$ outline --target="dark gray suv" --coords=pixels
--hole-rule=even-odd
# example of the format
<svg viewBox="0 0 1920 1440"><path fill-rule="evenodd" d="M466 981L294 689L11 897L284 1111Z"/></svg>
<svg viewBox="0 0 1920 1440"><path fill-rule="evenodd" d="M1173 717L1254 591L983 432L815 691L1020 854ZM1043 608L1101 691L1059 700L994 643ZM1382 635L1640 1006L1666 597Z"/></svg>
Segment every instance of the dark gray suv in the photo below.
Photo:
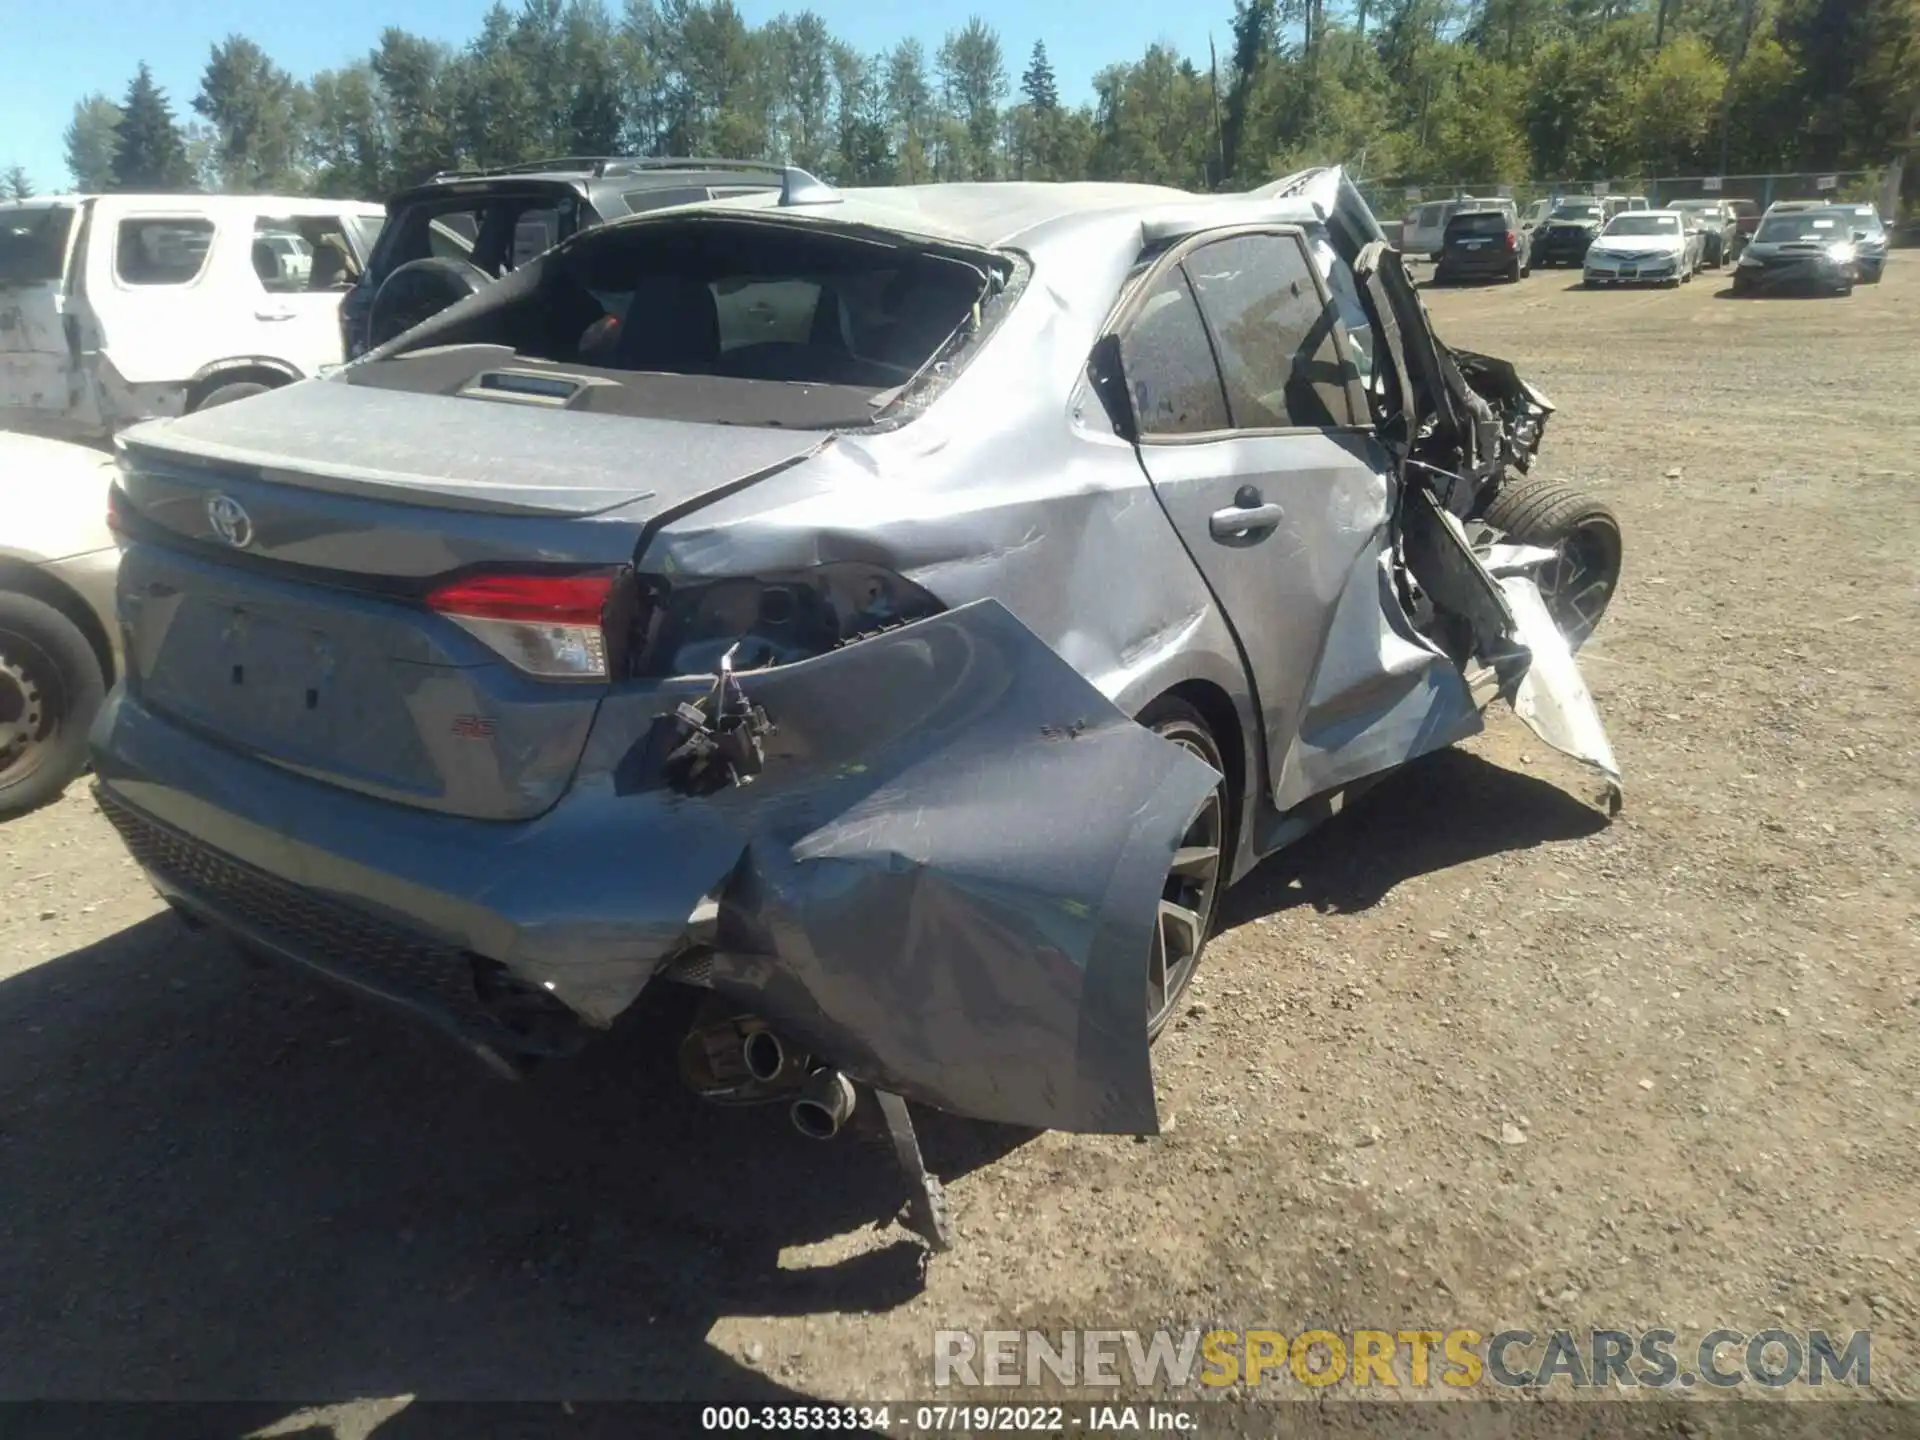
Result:
<svg viewBox="0 0 1920 1440"><path fill-rule="evenodd" d="M564 157L496 169L444 172L387 200L387 220L362 280L344 296L339 313L345 354L350 361L579 231L623 216L692 202L780 189L783 170L763 162L704 158L644 157Z"/></svg>

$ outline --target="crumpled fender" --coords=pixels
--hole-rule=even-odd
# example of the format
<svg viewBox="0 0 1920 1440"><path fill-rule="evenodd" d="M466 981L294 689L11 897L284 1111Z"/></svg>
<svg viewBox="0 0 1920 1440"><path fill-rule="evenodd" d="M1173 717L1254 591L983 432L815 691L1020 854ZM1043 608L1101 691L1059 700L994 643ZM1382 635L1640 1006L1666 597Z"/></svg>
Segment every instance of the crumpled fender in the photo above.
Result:
<svg viewBox="0 0 1920 1440"><path fill-rule="evenodd" d="M760 773L749 783L683 802L739 836L739 860L708 897L711 984L858 1078L940 1108L991 1121L1080 1132L1153 1133L1157 1122L1145 1024L1146 973L1162 884L1181 837L1219 776L1205 763L1133 722L995 600L983 600L792 666L738 676L742 691L773 720ZM667 786L662 743L642 740L621 788L630 792Z"/></svg>

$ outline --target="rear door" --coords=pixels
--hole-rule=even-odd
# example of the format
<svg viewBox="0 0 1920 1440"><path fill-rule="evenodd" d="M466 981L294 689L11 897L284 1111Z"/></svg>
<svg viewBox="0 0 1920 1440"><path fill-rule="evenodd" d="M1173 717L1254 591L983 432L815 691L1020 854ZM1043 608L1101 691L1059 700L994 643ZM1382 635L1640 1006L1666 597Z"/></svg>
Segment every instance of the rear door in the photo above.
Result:
<svg viewBox="0 0 1920 1440"><path fill-rule="evenodd" d="M1388 458L1375 437L1344 332L1298 227L1263 227L1199 236L1160 259L1121 315L1119 347L1140 457L1158 498L1237 636L1262 712L1274 801L1283 810L1349 775L1357 743L1372 754L1373 722L1423 685L1434 658L1412 641L1385 636L1384 554L1390 498ZM1338 625L1343 639L1331 654L1327 643ZM1398 740L1385 748L1401 759Z"/></svg>
<svg viewBox="0 0 1920 1440"><path fill-rule="evenodd" d="M82 419L74 413L85 392L79 377L75 339L69 332L69 317L74 301L73 267L83 225L83 211L77 203L45 202L0 206L0 425L16 424L26 428L56 428Z"/></svg>
<svg viewBox="0 0 1920 1440"><path fill-rule="evenodd" d="M307 376L344 359L338 313L344 293L359 275L358 236L351 234L347 218L323 206L260 211L253 216L248 269L252 277L248 293L256 338L241 352L280 359ZM290 237L305 245L308 257L289 264L285 246Z"/></svg>

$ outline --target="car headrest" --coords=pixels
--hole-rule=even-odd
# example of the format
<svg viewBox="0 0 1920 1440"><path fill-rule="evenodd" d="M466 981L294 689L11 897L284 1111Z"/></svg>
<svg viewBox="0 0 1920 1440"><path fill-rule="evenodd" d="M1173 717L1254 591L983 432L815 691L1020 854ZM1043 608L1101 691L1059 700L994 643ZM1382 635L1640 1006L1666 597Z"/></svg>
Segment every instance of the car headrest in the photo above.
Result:
<svg viewBox="0 0 1920 1440"><path fill-rule="evenodd" d="M706 283L677 275L647 275L636 284L620 327L619 367L633 369L680 369L711 364L719 355L719 320L712 291Z"/></svg>

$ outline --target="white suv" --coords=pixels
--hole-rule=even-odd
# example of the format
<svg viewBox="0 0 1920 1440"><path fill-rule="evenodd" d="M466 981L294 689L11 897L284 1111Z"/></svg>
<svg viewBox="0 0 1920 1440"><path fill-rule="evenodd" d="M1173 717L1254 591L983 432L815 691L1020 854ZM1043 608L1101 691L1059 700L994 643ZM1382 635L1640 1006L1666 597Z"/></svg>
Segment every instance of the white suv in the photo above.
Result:
<svg viewBox="0 0 1920 1440"><path fill-rule="evenodd" d="M0 204L0 426L73 439L100 441L131 424L235 400L309 376L343 359L338 318L341 296L358 279L385 215L379 205L307 198L176 195L55 196Z"/></svg>

